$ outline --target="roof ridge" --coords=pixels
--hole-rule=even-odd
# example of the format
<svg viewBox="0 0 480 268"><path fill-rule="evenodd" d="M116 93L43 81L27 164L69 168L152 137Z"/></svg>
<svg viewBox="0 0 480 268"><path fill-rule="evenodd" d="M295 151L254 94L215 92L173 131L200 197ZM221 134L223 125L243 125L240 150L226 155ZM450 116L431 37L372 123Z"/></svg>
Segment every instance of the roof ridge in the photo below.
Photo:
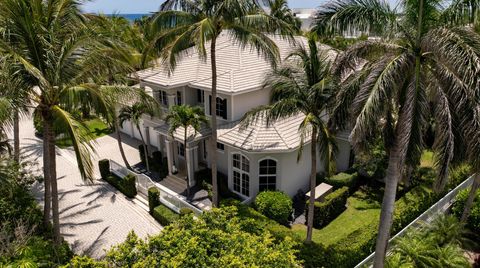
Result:
<svg viewBox="0 0 480 268"><path fill-rule="evenodd" d="M282 141L286 146L288 148L290 148L289 144L285 141L283 137L279 132L276 125L274 125L273 128Z"/></svg>

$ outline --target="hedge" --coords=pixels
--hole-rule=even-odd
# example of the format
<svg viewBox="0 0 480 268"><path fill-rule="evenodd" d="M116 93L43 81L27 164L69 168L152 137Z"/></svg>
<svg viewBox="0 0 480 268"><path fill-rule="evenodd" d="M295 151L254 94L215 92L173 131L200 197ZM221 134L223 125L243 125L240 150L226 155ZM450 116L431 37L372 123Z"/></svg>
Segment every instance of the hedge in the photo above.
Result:
<svg viewBox="0 0 480 268"><path fill-rule="evenodd" d="M292 201L288 195L282 192L276 191L264 191L257 195L254 202L255 208L261 213L269 218L274 220L281 224L287 224L288 220L292 213Z"/></svg>
<svg viewBox="0 0 480 268"><path fill-rule="evenodd" d="M141 162L141 163L145 164L146 163L145 161L146 159L145 152L143 144L140 144L138 147L139 154ZM147 147L147 156L148 154L148 145Z"/></svg>
<svg viewBox="0 0 480 268"><path fill-rule="evenodd" d="M101 176L101 177L105 179L106 177L110 175L110 161L107 159L101 159L103 160L99 160L98 165L99 165L99 169Z"/></svg>
<svg viewBox="0 0 480 268"><path fill-rule="evenodd" d="M180 217L181 217L192 214L195 212L189 208L181 208L180 211Z"/></svg>
<svg viewBox="0 0 480 268"><path fill-rule="evenodd" d="M154 208L152 216L163 226L167 226L180 218L180 215L175 212L164 205L160 203L160 205Z"/></svg>
<svg viewBox="0 0 480 268"><path fill-rule="evenodd" d="M480 190L478 190L475 197L473 207L472 205L471 213L467 220L467 225L470 229L476 233L480 233ZM471 190L469 188L462 191L458 194L452 207L452 214L459 218L462 216L464 209L465 204L467 200Z"/></svg>
<svg viewBox="0 0 480 268"><path fill-rule="evenodd" d="M356 187L358 184L358 173L356 172L352 174L344 173L342 172L330 177L325 178L325 183L332 185L335 189L339 189L343 187L348 187L350 191L354 191Z"/></svg>
<svg viewBox="0 0 480 268"><path fill-rule="evenodd" d="M321 228L327 225L339 215L346 209L346 204L349 194L349 190L347 187L343 187L337 190L326 196L324 202L315 201L314 218L314 228ZM309 202L307 199L306 206L306 217L308 217L308 206Z"/></svg>
<svg viewBox="0 0 480 268"><path fill-rule="evenodd" d="M149 211L151 215L156 207L161 204L159 199L160 195L158 188L154 187L150 187L148 190L148 197Z"/></svg>
<svg viewBox="0 0 480 268"><path fill-rule="evenodd" d="M130 198L134 198L137 193L136 187L135 184L135 176L134 176L130 174L128 175L124 178L123 179L113 174L111 174L106 177L102 179L106 180L109 183L116 188L126 196Z"/></svg>

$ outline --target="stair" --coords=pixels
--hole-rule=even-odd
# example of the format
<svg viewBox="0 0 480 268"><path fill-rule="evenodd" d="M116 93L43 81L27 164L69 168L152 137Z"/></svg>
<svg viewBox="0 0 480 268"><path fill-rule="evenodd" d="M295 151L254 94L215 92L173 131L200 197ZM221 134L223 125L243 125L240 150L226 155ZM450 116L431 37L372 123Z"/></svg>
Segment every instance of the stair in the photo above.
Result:
<svg viewBox="0 0 480 268"><path fill-rule="evenodd" d="M177 177L173 175L169 175L161 181L160 184L170 189L175 192L180 194L186 191L187 187L187 183L184 179Z"/></svg>

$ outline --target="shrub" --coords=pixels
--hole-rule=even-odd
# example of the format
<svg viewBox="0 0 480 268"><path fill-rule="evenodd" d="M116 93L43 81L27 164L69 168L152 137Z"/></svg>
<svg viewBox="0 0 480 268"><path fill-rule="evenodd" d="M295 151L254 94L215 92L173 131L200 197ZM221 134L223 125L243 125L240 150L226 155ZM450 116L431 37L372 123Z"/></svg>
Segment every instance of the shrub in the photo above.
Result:
<svg viewBox="0 0 480 268"><path fill-rule="evenodd" d="M181 208L180 211L180 217L181 217L195 213L192 211L194 210L192 210L189 208Z"/></svg>
<svg viewBox="0 0 480 268"><path fill-rule="evenodd" d="M158 188L154 187L150 187L148 190L148 196L149 210L150 214L152 214L156 206L160 205L159 196L160 194Z"/></svg>
<svg viewBox="0 0 480 268"><path fill-rule="evenodd" d="M473 172L471 166L466 164L462 164L454 168L450 171L449 178L449 182L447 186L448 190L454 189L458 185L469 177L470 177Z"/></svg>
<svg viewBox="0 0 480 268"><path fill-rule="evenodd" d="M264 215L276 221L281 224L286 224L288 221L288 219L292 212L292 201L288 195L282 192L276 191L265 191L257 195L254 205L257 210Z"/></svg>
<svg viewBox="0 0 480 268"><path fill-rule="evenodd" d="M473 231L480 234L480 189L476 194L475 200L471 210L471 214L467 220L467 226ZM452 213L459 218L462 216L464 209L465 204L468 198L471 189L465 189L458 194L452 207Z"/></svg>
<svg viewBox="0 0 480 268"><path fill-rule="evenodd" d="M348 187L352 193L355 189L357 185L358 179L358 173L356 173L350 174L341 172L331 177L325 178L325 182L331 185L335 188L333 189L338 189L344 187Z"/></svg>
<svg viewBox="0 0 480 268"><path fill-rule="evenodd" d="M104 178L104 179L110 175L110 161L107 159L102 159L101 161L100 159L98 163L100 172L102 178Z"/></svg>
<svg viewBox="0 0 480 268"><path fill-rule="evenodd" d="M145 164L146 163L145 161L146 159L145 152L143 144L140 144L138 147L139 154L141 162L141 163ZM147 150L147 156L148 154L148 147L146 148Z"/></svg>
<svg viewBox="0 0 480 268"><path fill-rule="evenodd" d="M152 165L161 165L161 164L163 161L162 153L160 151L156 151L152 153Z"/></svg>
<svg viewBox="0 0 480 268"><path fill-rule="evenodd" d="M97 261L87 256L76 256L72 259L71 259L70 263L62 267L65 268L105 268L109 267L105 261Z"/></svg>
<svg viewBox="0 0 480 268"><path fill-rule="evenodd" d="M180 215L176 213L172 210L162 204L158 205L160 206L155 207L155 208L152 215L162 226L167 226L174 222L180 218Z"/></svg>
<svg viewBox="0 0 480 268"><path fill-rule="evenodd" d="M346 209L346 204L348 197L349 193L347 187L343 187L335 191L326 196L324 202L315 201L314 220L314 228L321 228L327 225L339 215ZM306 213L308 218L308 199L306 205Z"/></svg>
<svg viewBox="0 0 480 268"><path fill-rule="evenodd" d="M128 175L124 178L123 179L113 174L110 174L110 175L104 178L103 179L116 188L126 196L130 198L134 198L137 193L136 187L135 184L135 176L134 176L130 174Z"/></svg>

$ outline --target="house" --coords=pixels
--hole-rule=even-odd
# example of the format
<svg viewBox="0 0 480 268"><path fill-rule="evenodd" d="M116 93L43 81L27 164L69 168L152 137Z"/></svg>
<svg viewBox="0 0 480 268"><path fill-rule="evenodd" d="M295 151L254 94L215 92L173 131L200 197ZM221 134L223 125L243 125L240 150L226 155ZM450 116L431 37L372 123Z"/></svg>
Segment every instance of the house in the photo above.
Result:
<svg viewBox="0 0 480 268"><path fill-rule="evenodd" d="M261 88L266 73L271 70L270 64L249 47L243 48L231 41L226 32L217 39L218 96L214 101L211 97L211 67L209 59L205 61L201 59L195 50L190 51L178 64L176 70L170 75L161 67L144 70L137 73L141 81L140 86L151 92L161 105L164 112L172 105L181 104L196 105L203 107L209 117L210 106L213 101L217 103L218 132L217 155L218 171L227 176L229 189L246 199L255 197L261 190L281 190L293 197L300 189L306 192L309 187L310 159L309 139L307 139L301 158L297 161L300 138L298 128L303 116L299 115L280 121L268 126L264 120L259 120L246 129L242 129L239 123L244 114L254 108L269 103L270 90ZM188 145L186 151L183 141L183 129L179 129L173 136L168 134L168 127L162 119L148 117L143 119L143 129L149 145L154 147L167 157L170 175L177 168L180 174L188 174L192 186L195 182L194 173L204 167L210 167L209 158L210 129L207 125L196 134L192 128L188 130ZM347 133L342 133L337 137L339 150L336 158L338 170L345 170L350 166L350 146ZM280 50L283 59L294 46L289 41L276 37L274 39ZM129 124L125 124L122 131L130 135L138 137L137 131ZM318 162L319 171L324 167L320 156ZM190 163L185 163L185 154L189 154ZM303 38L298 37L296 42L307 43Z"/></svg>

